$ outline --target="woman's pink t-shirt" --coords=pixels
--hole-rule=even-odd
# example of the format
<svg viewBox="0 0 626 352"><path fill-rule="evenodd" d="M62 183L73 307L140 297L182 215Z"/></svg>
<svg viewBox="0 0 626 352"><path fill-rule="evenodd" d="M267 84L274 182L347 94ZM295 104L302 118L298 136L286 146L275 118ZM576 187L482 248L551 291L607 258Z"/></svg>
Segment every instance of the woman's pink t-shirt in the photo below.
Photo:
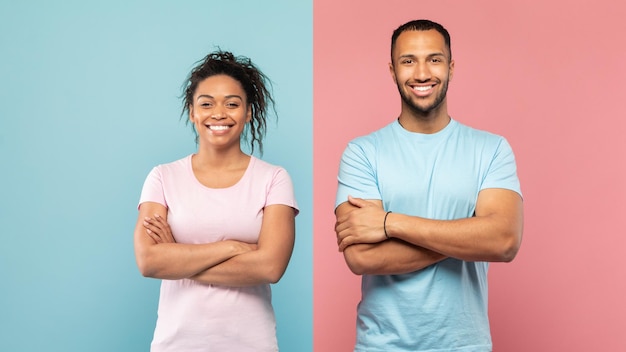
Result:
<svg viewBox="0 0 626 352"><path fill-rule="evenodd" d="M143 186L140 202L157 202L168 208L168 221L177 243L201 244L230 239L253 243L257 242L262 224L264 207L273 204L283 204L294 208L298 212L291 179L283 168L272 165L252 156L246 171L240 180L232 187L216 189L206 187L198 181L193 172L190 155L180 160L153 168ZM270 286L230 287L200 284L188 279L175 280L162 280L160 294L157 322L151 347L153 351L277 351L276 326L271 300Z"/></svg>

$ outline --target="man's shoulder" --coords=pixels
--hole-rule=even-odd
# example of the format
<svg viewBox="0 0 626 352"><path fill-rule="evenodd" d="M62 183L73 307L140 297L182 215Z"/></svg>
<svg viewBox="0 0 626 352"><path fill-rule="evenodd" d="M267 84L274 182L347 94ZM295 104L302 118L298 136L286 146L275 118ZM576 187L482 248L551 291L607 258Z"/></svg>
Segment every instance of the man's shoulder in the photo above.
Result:
<svg viewBox="0 0 626 352"><path fill-rule="evenodd" d="M381 141L385 141L389 135L393 133L393 125L397 122L388 123L388 124L382 127L367 134L356 137L349 142L350 144L359 145L370 145L375 144Z"/></svg>
<svg viewBox="0 0 626 352"><path fill-rule="evenodd" d="M458 131L457 135L469 137L474 139L483 140L487 142L498 142L506 139L502 136L493 132L478 128L469 126L463 123L457 121L457 131Z"/></svg>

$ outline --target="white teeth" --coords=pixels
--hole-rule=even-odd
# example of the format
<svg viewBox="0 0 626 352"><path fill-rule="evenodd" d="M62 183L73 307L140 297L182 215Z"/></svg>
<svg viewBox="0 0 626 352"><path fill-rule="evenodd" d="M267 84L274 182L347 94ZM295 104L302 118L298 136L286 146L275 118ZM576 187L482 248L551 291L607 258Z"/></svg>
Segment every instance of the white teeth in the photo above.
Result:
<svg viewBox="0 0 626 352"><path fill-rule="evenodd" d="M208 125L209 129L219 131L226 130L231 127L230 126L222 125Z"/></svg>
<svg viewBox="0 0 626 352"><path fill-rule="evenodd" d="M418 87L413 87L413 89L419 91L424 92L429 90L433 87L431 86L416 86Z"/></svg>

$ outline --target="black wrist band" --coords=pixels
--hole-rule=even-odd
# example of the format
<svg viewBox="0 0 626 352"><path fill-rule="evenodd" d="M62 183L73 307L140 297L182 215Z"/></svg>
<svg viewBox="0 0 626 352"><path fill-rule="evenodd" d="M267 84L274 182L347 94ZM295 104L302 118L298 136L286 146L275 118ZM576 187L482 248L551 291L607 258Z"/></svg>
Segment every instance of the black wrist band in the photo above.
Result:
<svg viewBox="0 0 626 352"><path fill-rule="evenodd" d="M385 215L383 224L384 232L385 235L388 240L390 238L387 233L386 228L386 223L387 217L391 212L392 211L388 211Z"/></svg>

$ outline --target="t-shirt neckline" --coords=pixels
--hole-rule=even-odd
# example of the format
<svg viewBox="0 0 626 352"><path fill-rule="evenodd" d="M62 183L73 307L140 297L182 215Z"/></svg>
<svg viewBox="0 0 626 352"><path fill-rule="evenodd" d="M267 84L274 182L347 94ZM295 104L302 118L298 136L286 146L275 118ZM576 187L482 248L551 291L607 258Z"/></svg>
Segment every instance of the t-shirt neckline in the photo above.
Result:
<svg viewBox="0 0 626 352"><path fill-rule="evenodd" d="M192 158L194 154L189 154L186 159L186 166L189 176L195 184L204 189L213 191L230 190L235 188L239 186L248 176L256 160L256 158L252 155L250 155L250 159L246 168L246 169L240 179L234 184L228 187L219 188L215 188L209 187L200 182L193 171Z"/></svg>
<svg viewBox="0 0 626 352"><path fill-rule="evenodd" d="M442 129L434 133L427 133L413 132L406 130L399 122L397 118L393 124L393 128L400 134L417 141L424 142L431 142L440 139L445 138L458 126L458 122L451 117L449 123Z"/></svg>

